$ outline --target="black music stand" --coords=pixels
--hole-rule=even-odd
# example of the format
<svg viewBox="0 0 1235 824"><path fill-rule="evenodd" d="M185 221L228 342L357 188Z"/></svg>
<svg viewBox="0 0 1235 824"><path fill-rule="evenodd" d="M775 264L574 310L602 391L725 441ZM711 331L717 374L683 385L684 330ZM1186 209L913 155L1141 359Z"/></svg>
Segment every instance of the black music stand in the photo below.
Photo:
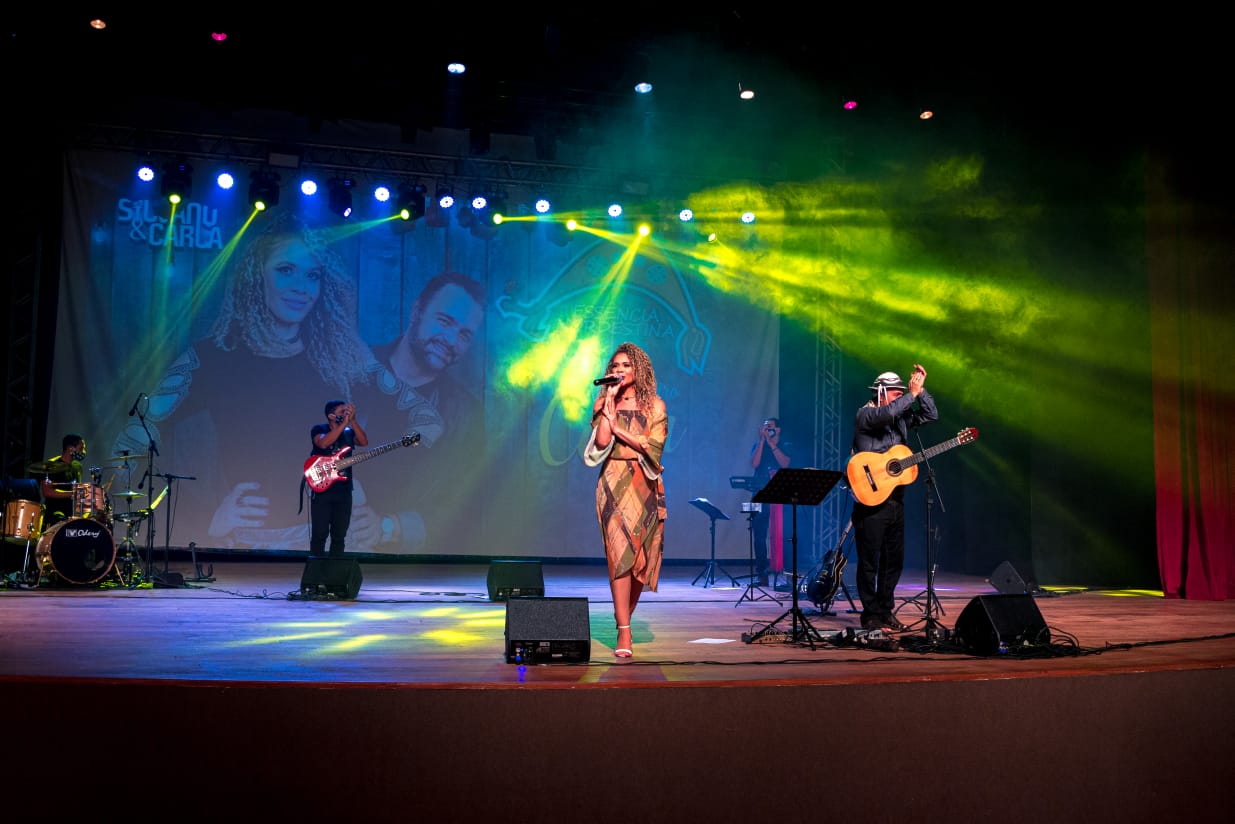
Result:
<svg viewBox="0 0 1235 824"><path fill-rule="evenodd" d="M738 583L734 577L717 564L715 558L716 520L731 520L725 514L705 498L697 498L690 501L692 505L698 508L706 514L710 520L711 550L710 559L704 569L695 578L692 582L693 586L703 577L703 587L714 586L716 581L715 570L720 569L730 580L732 585L736 587Z"/></svg>
<svg viewBox="0 0 1235 824"><path fill-rule="evenodd" d="M792 620L787 642L794 643L806 640L814 650L815 642L825 640L809 622L799 606L799 592L797 566L797 506L802 505L818 505L834 487L843 475L840 471L786 467L777 471L767 485L752 498L754 503L792 505L792 557L793 595L791 608L757 632L743 635L743 641L750 643L771 632L781 620L788 617Z"/></svg>

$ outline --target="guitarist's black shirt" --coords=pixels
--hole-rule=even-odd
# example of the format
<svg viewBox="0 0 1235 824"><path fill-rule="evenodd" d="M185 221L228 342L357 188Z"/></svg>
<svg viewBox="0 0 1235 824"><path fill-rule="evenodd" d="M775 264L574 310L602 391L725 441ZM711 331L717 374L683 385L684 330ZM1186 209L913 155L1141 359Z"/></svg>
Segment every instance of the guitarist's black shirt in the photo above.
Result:
<svg viewBox="0 0 1235 824"><path fill-rule="evenodd" d="M330 447L323 448L318 445L317 438L318 434L327 434L330 430L330 424L322 423L314 426L311 431L311 441L313 445L311 455L315 456L322 455L332 455L346 447L355 447L355 434L351 427L345 427L343 431ZM351 481L353 467L349 466L337 471L339 475Z"/></svg>
<svg viewBox="0 0 1235 824"><path fill-rule="evenodd" d="M916 427L938 419L938 412L932 397L924 388L917 399L907 392L885 406L878 406L872 402L860 407L856 415L855 429L852 447L853 453L866 452L885 452L893 446L900 444L908 445L908 427Z"/></svg>

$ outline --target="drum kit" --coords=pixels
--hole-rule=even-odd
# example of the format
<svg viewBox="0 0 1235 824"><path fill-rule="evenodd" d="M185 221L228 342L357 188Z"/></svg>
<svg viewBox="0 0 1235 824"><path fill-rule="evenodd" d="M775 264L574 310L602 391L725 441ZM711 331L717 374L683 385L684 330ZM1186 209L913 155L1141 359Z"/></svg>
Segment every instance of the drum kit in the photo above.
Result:
<svg viewBox="0 0 1235 824"><path fill-rule="evenodd" d="M162 493L149 508L133 510L135 500L146 497L145 493L127 488L122 491L111 491L114 481L121 475L130 482L136 460L131 454L113 455L108 464L113 473L108 483L103 483L104 468L100 466L90 467L90 482L54 483L59 492L67 493L71 508L64 518L44 528L45 505L36 501L19 499L7 501L4 511L3 537L6 542L26 545L21 571L14 576L15 583L24 588L34 588L43 583L62 585L102 585L112 582L128 587L138 586L144 574L135 538L143 521L150 517L167 492ZM30 463L28 472L50 482L51 475L65 470L62 461ZM114 512L113 501L125 501L125 512ZM122 523L125 533L118 545L114 537Z"/></svg>

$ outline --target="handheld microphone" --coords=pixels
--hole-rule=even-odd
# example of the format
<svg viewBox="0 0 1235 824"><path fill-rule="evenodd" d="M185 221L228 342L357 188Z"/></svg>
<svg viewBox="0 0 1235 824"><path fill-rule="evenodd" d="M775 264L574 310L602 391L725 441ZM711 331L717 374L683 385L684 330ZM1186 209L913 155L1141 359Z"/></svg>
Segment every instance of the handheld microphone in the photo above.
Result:
<svg viewBox="0 0 1235 824"><path fill-rule="evenodd" d="M132 406L128 414L131 417L135 415L139 404L141 399L145 397L145 393L139 393Z"/></svg>
<svg viewBox="0 0 1235 824"><path fill-rule="evenodd" d="M607 386L619 384L622 379L617 376L607 376L593 380L594 386Z"/></svg>

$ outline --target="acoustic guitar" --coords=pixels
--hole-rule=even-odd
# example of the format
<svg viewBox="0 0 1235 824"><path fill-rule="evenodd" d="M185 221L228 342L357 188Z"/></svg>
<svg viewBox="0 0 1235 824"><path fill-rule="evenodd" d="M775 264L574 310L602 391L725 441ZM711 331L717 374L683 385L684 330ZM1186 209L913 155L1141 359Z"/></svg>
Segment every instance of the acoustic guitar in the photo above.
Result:
<svg viewBox="0 0 1235 824"><path fill-rule="evenodd" d="M960 431L956 437L915 454L905 445L895 445L885 452L860 452L853 455L847 464L846 473L852 494L860 502L869 506L875 506L886 500L897 486L910 484L917 479L918 471L917 464L960 445L970 443L978 438L978 429L971 427Z"/></svg>

